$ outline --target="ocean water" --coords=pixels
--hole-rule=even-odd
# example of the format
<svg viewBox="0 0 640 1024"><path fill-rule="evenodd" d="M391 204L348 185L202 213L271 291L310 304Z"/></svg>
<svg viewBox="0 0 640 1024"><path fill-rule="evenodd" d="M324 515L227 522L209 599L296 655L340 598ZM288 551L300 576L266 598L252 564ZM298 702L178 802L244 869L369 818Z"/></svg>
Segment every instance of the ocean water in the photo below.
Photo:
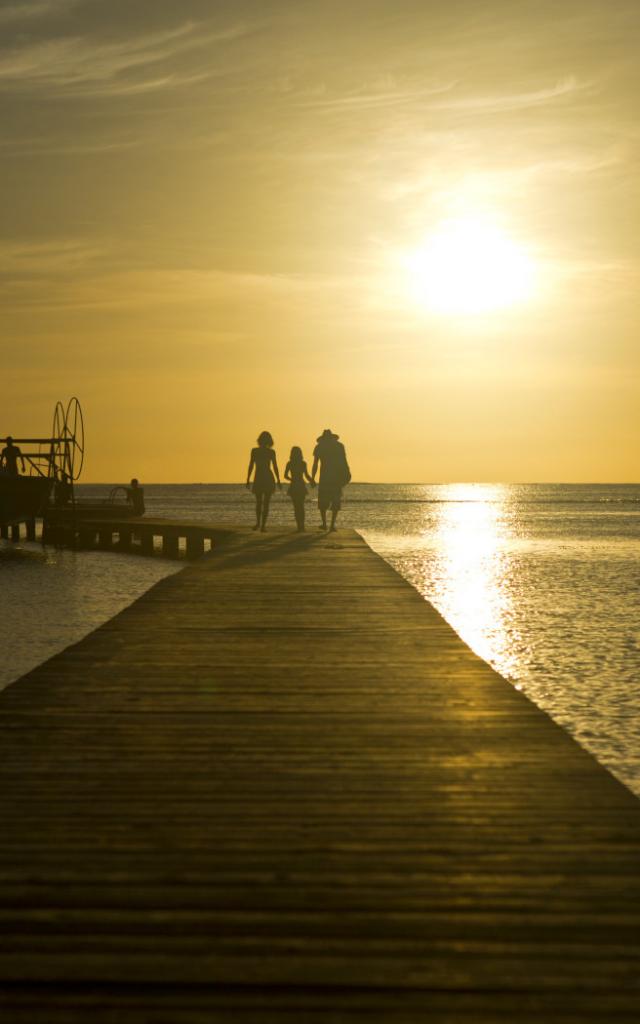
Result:
<svg viewBox="0 0 640 1024"><path fill-rule="evenodd" d="M359 530L369 543L439 609L464 641L566 729L640 796L640 485L502 485L474 484L393 485L351 484L347 490L340 524ZM125 606L162 576L180 569L174 562L108 553L59 552L24 543L17 548L5 543L0 548L0 616L3 624L5 663L0 672L0 686L8 684L50 654L78 638ZM194 520L252 524L254 498L240 485L158 485L145 487L148 513ZM274 495L269 525L293 528L292 508L284 493ZM105 496L108 486L79 488L82 496ZM312 495L308 501L308 528L318 526Z"/></svg>

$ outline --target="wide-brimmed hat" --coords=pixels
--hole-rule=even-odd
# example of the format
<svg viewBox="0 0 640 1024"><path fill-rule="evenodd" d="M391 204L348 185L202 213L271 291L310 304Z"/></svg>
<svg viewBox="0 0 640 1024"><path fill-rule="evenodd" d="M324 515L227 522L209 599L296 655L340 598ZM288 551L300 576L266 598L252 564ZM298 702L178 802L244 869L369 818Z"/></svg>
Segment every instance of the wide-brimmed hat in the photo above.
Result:
<svg viewBox="0 0 640 1024"><path fill-rule="evenodd" d="M331 431L328 427L323 432L317 439L318 442L328 439L333 439L338 440L339 436Z"/></svg>

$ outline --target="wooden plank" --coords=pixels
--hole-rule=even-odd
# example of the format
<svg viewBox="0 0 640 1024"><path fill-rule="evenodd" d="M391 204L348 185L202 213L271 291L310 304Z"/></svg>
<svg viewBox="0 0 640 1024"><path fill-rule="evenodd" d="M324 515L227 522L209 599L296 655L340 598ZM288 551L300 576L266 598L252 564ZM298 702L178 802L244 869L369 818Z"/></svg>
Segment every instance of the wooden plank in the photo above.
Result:
<svg viewBox="0 0 640 1024"><path fill-rule="evenodd" d="M105 625L0 694L1 727L0 1002L11 1021L269 1021L571 1021L631 1021L639 1017L640 803L540 711L471 652L437 613L352 531L329 535L251 534L225 531L227 544L157 586Z"/></svg>

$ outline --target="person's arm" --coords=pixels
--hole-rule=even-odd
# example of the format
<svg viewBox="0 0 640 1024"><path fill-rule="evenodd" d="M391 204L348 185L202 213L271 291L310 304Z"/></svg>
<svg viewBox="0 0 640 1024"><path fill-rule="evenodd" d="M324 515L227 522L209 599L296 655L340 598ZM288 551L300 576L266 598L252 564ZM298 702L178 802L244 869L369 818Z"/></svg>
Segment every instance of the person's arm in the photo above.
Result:
<svg viewBox="0 0 640 1024"><path fill-rule="evenodd" d="M250 488L250 480L253 469L255 465L255 460L254 451L252 448L250 460L247 473L247 477L246 486Z"/></svg>
<svg viewBox="0 0 640 1024"><path fill-rule="evenodd" d="M271 460L273 467L278 486L281 487L281 483L279 471L275 452L272 451L271 456Z"/></svg>
<svg viewBox="0 0 640 1024"><path fill-rule="evenodd" d="M285 468L284 477L284 479L288 481L292 479L290 470L291 464L292 463L288 462Z"/></svg>
<svg viewBox="0 0 640 1024"><path fill-rule="evenodd" d="M308 483L312 484L315 482L310 475L308 471L307 463L305 461L303 464L303 472L304 476Z"/></svg>
<svg viewBox="0 0 640 1024"><path fill-rule="evenodd" d="M318 461L319 463L318 455L314 453L314 458L311 475L311 482L315 484L315 479L318 467Z"/></svg>
<svg viewBox="0 0 640 1024"><path fill-rule="evenodd" d="M344 470L344 485L346 486L351 480L351 473L349 465L347 459L346 450L344 446L342 446L342 450Z"/></svg>
<svg viewBox="0 0 640 1024"><path fill-rule="evenodd" d="M25 460L23 455L20 449L18 449L22 467L22 469L23 475L26 471Z"/></svg>

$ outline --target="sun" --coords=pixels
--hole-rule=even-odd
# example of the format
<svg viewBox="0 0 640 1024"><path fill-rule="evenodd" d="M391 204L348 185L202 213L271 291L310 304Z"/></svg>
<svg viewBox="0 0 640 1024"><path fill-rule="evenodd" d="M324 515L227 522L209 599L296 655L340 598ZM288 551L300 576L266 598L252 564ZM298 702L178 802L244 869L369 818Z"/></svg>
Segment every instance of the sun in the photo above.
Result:
<svg viewBox="0 0 640 1024"><path fill-rule="evenodd" d="M424 308L435 313L469 315L486 313L518 305L528 300L533 294L534 266L524 246L518 244L496 225L481 219L465 218L444 221L425 239L424 243L407 255L403 261L408 277L408 285L414 301Z"/></svg>

